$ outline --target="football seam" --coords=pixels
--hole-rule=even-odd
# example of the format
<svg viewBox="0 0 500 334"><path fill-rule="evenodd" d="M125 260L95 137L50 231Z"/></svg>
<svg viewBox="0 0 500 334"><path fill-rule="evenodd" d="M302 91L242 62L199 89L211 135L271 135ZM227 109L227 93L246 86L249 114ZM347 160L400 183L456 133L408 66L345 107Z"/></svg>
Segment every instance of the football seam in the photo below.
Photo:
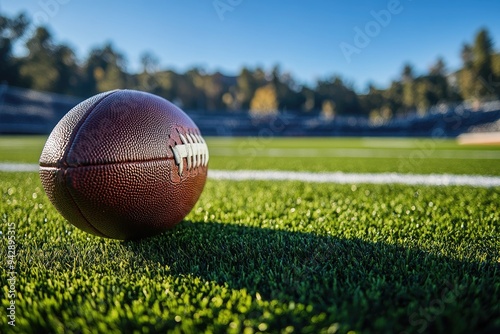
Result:
<svg viewBox="0 0 500 334"><path fill-rule="evenodd" d="M162 161L167 161L171 160L175 162L174 157L162 157L160 158L146 159L140 160L118 161L104 162L90 163L86 163L74 164L62 166L56 166L49 164L40 164L41 167L49 168L53 168L57 169L66 170L70 168L88 167L95 166L103 166L112 165L127 164L142 163ZM199 168L207 167L209 163L201 164L200 162L199 166L192 167L187 171L193 170ZM176 161L176 165L180 165L177 163Z"/></svg>
<svg viewBox="0 0 500 334"><path fill-rule="evenodd" d="M183 145L176 145L170 147L173 152L174 156L170 157L168 156L148 159L136 160L114 161L107 162L105 161L97 162L93 162L74 164L69 164L59 165L40 163L41 167L51 168L55 168L63 170L67 170L69 168L73 168L95 166L101 166L121 164L145 163L149 162L164 161L173 160L181 169L184 164L176 160L182 159L186 159L188 166L188 172L198 168L207 167L209 157L208 148L205 148L204 152L196 154L189 151L187 156L181 155L176 159L175 155L179 153L174 149L178 146L185 146ZM206 145L205 143L195 143L193 144L202 144ZM193 160L196 156L196 160L194 163ZM196 166L190 166L191 164Z"/></svg>
<svg viewBox="0 0 500 334"><path fill-rule="evenodd" d="M118 161L104 162L106 161L93 163L92 162L86 163L72 164L68 164L64 166L59 166L49 165L51 164L44 165L40 164L40 166L44 167L59 168L65 170L69 168L87 167L92 166L101 166L121 164L139 163L148 162L163 161L174 160L174 158L166 157L163 157L159 158L148 159L138 160Z"/></svg>
<svg viewBox="0 0 500 334"><path fill-rule="evenodd" d="M66 181L65 184L66 187L71 200L81 216L94 231L101 236L109 238L111 238L111 237L105 234L98 229L91 223L90 222L83 213L81 209L74 198L73 195L70 190L66 185ZM65 178L64 178L65 180L67 179Z"/></svg>
<svg viewBox="0 0 500 334"><path fill-rule="evenodd" d="M92 113L105 99L119 91L120 90L115 90L106 95L99 100L94 103L91 108L82 118L75 127L69 139L68 140L68 145L65 151L61 160L61 162L64 166L68 166L67 161L66 161L69 154L74 144L74 140L77 136L80 130L83 126Z"/></svg>
<svg viewBox="0 0 500 334"><path fill-rule="evenodd" d="M95 109L108 97L112 95L119 90L115 90L106 95L94 104L90 110L85 114L76 126L73 132L68 141L68 145L63 155L62 159L62 166L58 166L58 168L62 169L63 175L64 185L71 199L71 200L83 219L87 222L88 225L92 228L98 233L105 237L110 238L110 237L103 233L92 224L83 213L83 212L76 201L69 187L68 188L67 171L68 165L66 160L69 153L74 144L74 140L85 123Z"/></svg>
<svg viewBox="0 0 500 334"><path fill-rule="evenodd" d="M68 143L66 148L61 158L54 162L49 162L39 161L39 167L52 167L63 168L68 166L66 160L70 150L73 145L73 141L75 138L78 132L85 122L90 115L91 112L105 99L109 96L120 90L115 90L104 96L99 100L94 103L87 113L79 120L75 126L75 130L72 133L68 139Z"/></svg>
<svg viewBox="0 0 500 334"><path fill-rule="evenodd" d="M96 232L95 234L99 236L106 237L110 238L110 237L103 233L90 223L83 213L80 208L77 204L73 196L70 191L70 190L66 185L66 180L64 177L64 187L68 194L73 205L77 210L80 215L83 219L94 232ZM50 166L48 167L41 167L45 170L49 170L54 169L61 171L64 175L66 171L66 170L59 167ZM65 216L66 220L70 220L66 218Z"/></svg>

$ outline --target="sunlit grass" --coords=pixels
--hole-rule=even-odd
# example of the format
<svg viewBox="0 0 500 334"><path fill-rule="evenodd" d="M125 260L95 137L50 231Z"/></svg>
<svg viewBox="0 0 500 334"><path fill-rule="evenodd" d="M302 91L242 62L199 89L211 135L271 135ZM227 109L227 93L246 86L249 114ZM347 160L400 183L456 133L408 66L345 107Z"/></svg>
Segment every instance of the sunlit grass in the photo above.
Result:
<svg viewBox="0 0 500 334"><path fill-rule="evenodd" d="M0 173L0 226L2 250L7 256L8 228L14 226L16 247L15 284L16 327L9 326L4 312L0 333L82 333L229 332L236 333L279 332L286 333L405 332L409 333L438 332L446 333L495 332L500 328L500 188L445 187L351 184L346 185L261 181L243 182L210 180L194 209L176 228L159 236L135 242L123 242L95 237L75 228L62 218L46 197L36 173ZM445 173L500 175L497 147L462 147L449 140L344 138L340 139L241 138L235 139L208 138L211 169L275 169L313 171ZM37 162L46 137L0 137L0 161ZM350 151L376 155L372 157L284 156L294 150L347 155ZM2 271L2 309L6 310L10 303L7 271ZM471 159L441 158L439 153L456 151L460 154L470 152ZM391 158L375 156L388 153L397 155ZM2 263L6 269L7 257L2 254Z"/></svg>
<svg viewBox="0 0 500 334"><path fill-rule="evenodd" d="M7 250L6 227L15 223L17 253L16 258L16 328L1 322L0 331L26 333L100 332L104 333L181 331L186 332L304 332L315 333L323 331L400 332L418 333L423 331L467 333L500 327L499 214L500 188L312 184L297 182L249 182L209 181L200 200L187 218L174 229L159 236L137 242L122 242L91 236L73 227L58 214L44 194L36 173L0 173L2 249ZM9 300L3 296L2 308L7 308Z"/></svg>

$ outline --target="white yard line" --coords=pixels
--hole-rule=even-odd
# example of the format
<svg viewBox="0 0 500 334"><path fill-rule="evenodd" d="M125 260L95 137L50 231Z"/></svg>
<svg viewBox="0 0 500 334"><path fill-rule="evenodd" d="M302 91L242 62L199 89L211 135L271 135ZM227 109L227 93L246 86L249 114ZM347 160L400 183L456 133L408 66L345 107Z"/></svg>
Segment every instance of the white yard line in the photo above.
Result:
<svg viewBox="0 0 500 334"><path fill-rule="evenodd" d="M0 163L0 171L3 172L36 172L39 170L39 166L37 164L19 163L12 163L6 162L8 163Z"/></svg>
<svg viewBox="0 0 500 334"><path fill-rule="evenodd" d="M332 172L326 173L296 172L287 171L253 170L224 171L222 170L209 170L209 177L213 179L224 180L287 180L322 183L329 183L348 184L357 183L380 184L394 184L419 185L438 185L442 186L455 185L466 185L480 187L487 187L500 186L500 177L492 176L468 175L436 174L425 175L421 174L375 173L365 173L367 174L355 173Z"/></svg>
<svg viewBox="0 0 500 334"><path fill-rule="evenodd" d="M496 176L464 175L442 174L429 174L431 175L417 174L383 173L351 173L335 172L321 173L303 172L260 170L236 170L232 171L224 170L209 170L208 178L219 180L232 180L236 181L245 180L287 180L320 183L326 183L349 184L357 183L376 184L394 184L417 185L437 185L441 186L458 185L464 185L480 187L489 187L500 186L500 177ZM12 163L0 163L0 171L7 172L34 172L38 171L38 165L34 164Z"/></svg>

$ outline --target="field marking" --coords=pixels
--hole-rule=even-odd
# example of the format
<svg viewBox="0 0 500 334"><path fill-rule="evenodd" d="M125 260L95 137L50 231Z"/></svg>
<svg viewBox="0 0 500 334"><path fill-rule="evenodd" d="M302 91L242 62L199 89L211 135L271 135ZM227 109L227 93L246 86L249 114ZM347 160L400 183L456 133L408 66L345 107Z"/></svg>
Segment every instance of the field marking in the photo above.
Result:
<svg viewBox="0 0 500 334"><path fill-rule="evenodd" d="M209 170L209 175L210 179L225 180L282 180L299 181L319 183L326 183L349 184L357 183L376 184L394 184L417 185L436 185L440 186L463 185L482 187L489 187L500 186L500 177L492 176L468 175L436 174L425 175L420 174L380 173L347 173L339 172L321 173L260 170L239 170L235 171Z"/></svg>
<svg viewBox="0 0 500 334"><path fill-rule="evenodd" d="M464 175L442 174L412 174L390 173L347 173L339 172L321 173L280 171L268 170L208 170L208 177L215 180L223 180L240 181L251 180L274 181L298 181L320 183L330 183L347 184L358 183L381 184L389 184L393 183L411 185L450 186L500 187L500 176ZM38 164L17 163L0 163L0 172L38 172Z"/></svg>
<svg viewBox="0 0 500 334"><path fill-rule="evenodd" d="M12 163L6 162L8 163L0 163L0 171L3 172L38 172L39 168L39 164L19 163Z"/></svg>
<svg viewBox="0 0 500 334"><path fill-rule="evenodd" d="M415 150L384 149L330 148L259 148L247 147L239 149L235 148L229 148L218 147L209 149L212 156L237 156L260 157L319 157L356 158L398 158L402 159L412 157L427 159L471 159L476 160L480 159L489 160L500 160L500 150L460 151L462 150L425 150L413 149Z"/></svg>
<svg viewBox="0 0 500 334"><path fill-rule="evenodd" d="M372 184L393 184L416 185L434 185L441 186L462 185L480 187L493 187L500 186L500 176L463 175L443 174L428 174L430 175L418 174L384 173L355 173L333 172L318 173L268 170L209 170L208 177L217 180L230 180L234 181L253 180L276 181L281 180L311 182L316 183L359 184L359 183ZM39 168L38 164L15 163L0 163L0 171L5 172L37 172Z"/></svg>

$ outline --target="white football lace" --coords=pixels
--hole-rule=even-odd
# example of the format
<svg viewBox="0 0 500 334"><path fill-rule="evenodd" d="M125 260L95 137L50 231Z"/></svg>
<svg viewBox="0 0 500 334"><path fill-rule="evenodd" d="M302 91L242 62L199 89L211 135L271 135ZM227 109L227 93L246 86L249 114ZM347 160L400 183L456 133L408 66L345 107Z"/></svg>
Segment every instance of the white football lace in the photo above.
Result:
<svg viewBox="0 0 500 334"><path fill-rule="evenodd" d="M183 144L172 147L173 152L175 161L179 168L179 175L183 175L184 165L184 157L187 161L187 171L200 166L207 166L209 158L208 148L205 141L200 135L187 133L186 135L179 134L181 140Z"/></svg>

